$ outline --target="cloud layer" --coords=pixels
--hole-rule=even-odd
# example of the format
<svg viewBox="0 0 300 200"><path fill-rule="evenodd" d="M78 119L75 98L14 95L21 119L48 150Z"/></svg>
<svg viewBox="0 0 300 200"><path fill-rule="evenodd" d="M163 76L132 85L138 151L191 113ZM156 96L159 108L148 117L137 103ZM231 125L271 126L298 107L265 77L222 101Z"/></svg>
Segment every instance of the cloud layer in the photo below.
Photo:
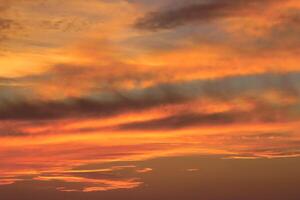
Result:
<svg viewBox="0 0 300 200"><path fill-rule="evenodd" d="M300 139L299 135L300 107L299 27L300 5L297 0L280 1L276 0L157 0L153 1L143 0L86 1L32 0L0 0L0 143L0 188L21 185L32 185L50 186L60 192L90 193L103 191L140 188L144 186L141 176L152 173L152 167L146 166L117 167L113 162L145 162L150 159L165 157L195 155L207 155L230 159L291 158L300 156ZM194 173L197 167L189 166L183 172ZM108 167L96 167L107 163Z"/></svg>

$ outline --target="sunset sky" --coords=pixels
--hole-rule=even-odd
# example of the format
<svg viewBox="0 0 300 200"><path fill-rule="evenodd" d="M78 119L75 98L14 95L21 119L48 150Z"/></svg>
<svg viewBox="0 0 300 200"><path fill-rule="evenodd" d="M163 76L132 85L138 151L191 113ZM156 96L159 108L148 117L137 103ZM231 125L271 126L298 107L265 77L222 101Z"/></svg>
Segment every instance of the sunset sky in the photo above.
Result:
<svg viewBox="0 0 300 200"><path fill-rule="evenodd" d="M290 194L289 200L299 199L300 163L300 0L63 0L0 0L0 200L22 200L43 199L47 200L80 199L95 200L101 198L106 200L125 199L164 200L168 199L207 200L283 200Z"/></svg>

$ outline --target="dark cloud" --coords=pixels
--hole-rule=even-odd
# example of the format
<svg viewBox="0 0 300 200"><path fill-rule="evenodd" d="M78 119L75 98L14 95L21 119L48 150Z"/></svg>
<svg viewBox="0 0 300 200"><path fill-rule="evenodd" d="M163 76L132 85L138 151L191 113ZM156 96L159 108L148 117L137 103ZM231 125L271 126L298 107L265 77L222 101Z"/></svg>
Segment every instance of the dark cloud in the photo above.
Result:
<svg viewBox="0 0 300 200"><path fill-rule="evenodd" d="M198 99L210 99L222 102L230 102L239 99L249 102L256 106L265 121L273 121L275 117L281 117L281 110L286 109L285 113L292 117L297 117L299 113L298 104L286 105L282 105L279 100L274 101L263 98L262 94L271 91L275 92L280 99L285 98L299 99L300 89L299 85L300 75L296 73L290 74L269 74L235 77L213 80L202 80L170 84L159 84L155 86L144 89L138 88L130 90L112 90L93 93L80 97L71 97L60 100L36 100L27 97L24 88L14 87L5 87L5 91L6 95L0 97L0 120L12 119L25 120L40 120L66 118L97 117L103 117L128 112L136 112L155 107L189 102ZM231 116L223 116L213 115L211 116L184 116L183 120L193 124L200 121L208 122L221 121L225 119L232 120ZM175 118L167 119L163 119L172 124L174 120L179 120ZM10 83L6 78L3 82ZM17 88L20 90L15 94ZM150 122L155 124L159 122L157 122ZM15 98L7 98L10 96Z"/></svg>
<svg viewBox="0 0 300 200"><path fill-rule="evenodd" d="M216 0L212 1L204 2L202 1L195 1L194 3L182 6L182 7L159 11L150 13L145 16L137 21L135 25L136 28L146 30L152 30L169 29L178 26L197 21L200 22L206 22L208 21L231 16L247 15L251 13L265 10L261 9L267 6L271 3L278 1L276 0L227 0Z"/></svg>
<svg viewBox="0 0 300 200"><path fill-rule="evenodd" d="M24 101L16 102L12 101L2 102L2 106L0 109L0 119L15 119L24 120L37 119L35 120L55 119L69 117L82 117L95 116L102 117L129 111L137 111L165 104L170 104L188 100L188 98L178 92L177 92L160 87L155 90L149 90L136 95L133 93L129 94L117 92L112 93L108 95L110 100L102 99L103 100L98 100L90 98L71 98L59 101Z"/></svg>
<svg viewBox="0 0 300 200"><path fill-rule="evenodd" d="M238 123L245 123L266 122L270 123L275 122L281 122L298 119L300 118L294 118L288 115L290 109L294 108L270 108L269 104L264 107L259 107L260 105L255 109L248 112L240 112L232 111L216 113L209 114L197 113L179 114L163 118L145 121L133 122L117 126L116 128L122 130L162 130L177 129L196 126L211 126L228 125ZM268 135L263 137L270 137Z"/></svg>
<svg viewBox="0 0 300 200"><path fill-rule="evenodd" d="M190 114L185 114L167 117L161 119L157 119L141 122L135 122L127 124L120 125L118 128L124 130L152 130L173 129L184 128L188 126L213 125L220 125L229 124L234 122L238 116L233 115L235 114L227 113L204 114L200 114L192 113Z"/></svg>

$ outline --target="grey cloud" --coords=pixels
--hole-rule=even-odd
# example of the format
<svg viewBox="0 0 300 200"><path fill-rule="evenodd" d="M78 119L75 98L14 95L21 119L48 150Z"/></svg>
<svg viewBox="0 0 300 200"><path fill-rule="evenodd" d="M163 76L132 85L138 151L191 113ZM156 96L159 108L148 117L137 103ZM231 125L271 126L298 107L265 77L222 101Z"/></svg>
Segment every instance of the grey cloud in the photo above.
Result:
<svg viewBox="0 0 300 200"><path fill-rule="evenodd" d="M153 30L168 29L193 22L207 22L213 20L231 16L247 15L249 12L253 12L258 11L271 3L277 2L279 0L251 0L215 0L213 1L204 2L202 1L196 1L192 3L182 6L178 8L173 8L168 10L164 10L153 12L147 14L142 18L137 20L135 27L139 29L146 30Z"/></svg>
<svg viewBox="0 0 300 200"><path fill-rule="evenodd" d="M211 126L228 125L238 123L246 123L248 124L258 122L268 122L268 123L289 121L298 120L300 116L294 117L289 115L290 110L295 108L293 106L289 107L273 108L269 105L265 105L264 108L257 104L257 108L251 111L243 112L231 111L216 113L209 114L197 113L182 113L163 118L145 121L133 122L119 125L114 128L124 130L173 130L189 127L200 127ZM274 135L259 135L262 137L271 137Z"/></svg>
<svg viewBox="0 0 300 200"><path fill-rule="evenodd" d="M165 84L159 84L155 86L144 89L138 88L130 90L120 90L114 89L103 92L97 92L78 98L69 98L61 100L29 100L23 88L16 94L16 87L6 88L6 94L10 92L12 96L19 94L17 99L7 99L5 95L0 98L0 120L12 119L23 120L44 120L65 118L98 117L104 117L132 111L136 112L154 107L174 104L185 103L196 99L207 98L213 99L219 101L229 102L241 98L256 105L260 112L260 117L266 121L272 121L277 117L281 117L282 110L286 109L285 113L292 118L297 118L299 114L299 104L283 105L262 99L261 95L266 92L271 91L275 91L282 96L289 97L299 100L300 88L299 84L300 74L295 73L289 74L269 74L246 76L223 78L225 79L192 81L183 83ZM202 116L196 116L197 119L206 120L223 120L221 116L204 116L209 118L205 119ZM194 119L189 119L190 123L196 123ZM164 119L171 123L173 119ZM233 116L222 116L226 118ZM3 81L8 82L8 80Z"/></svg>
<svg viewBox="0 0 300 200"><path fill-rule="evenodd" d="M164 91L164 89L158 89L157 93L161 93L160 97L155 95L154 91L146 91L141 94L130 96L118 92L109 94L108 97L111 101L105 99L100 100L88 98L72 98L59 101L41 101L31 102L27 101L15 102L3 102L3 105L0 109L0 119L12 119L27 120L34 119L39 120L52 119L56 119L68 117L83 117L94 116L103 117L130 111L137 111L165 104L169 104L176 103L187 100L187 97L178 93L170 91Z"/></svg>
<svg viewBox="0 0 300 200"><path fill-rule="evenodd" d="M203 125L214 126L228 124L235 122L238 116L233 115L235 114L230 113L226 113L204 114L200 114L192 113L190 114L185 114L173 116L168 117L160 119L156 119L142 122L135 122L118 126L118 129L125 130L154 130L175 129L184 128L190 126L199 126Z"/></svg>

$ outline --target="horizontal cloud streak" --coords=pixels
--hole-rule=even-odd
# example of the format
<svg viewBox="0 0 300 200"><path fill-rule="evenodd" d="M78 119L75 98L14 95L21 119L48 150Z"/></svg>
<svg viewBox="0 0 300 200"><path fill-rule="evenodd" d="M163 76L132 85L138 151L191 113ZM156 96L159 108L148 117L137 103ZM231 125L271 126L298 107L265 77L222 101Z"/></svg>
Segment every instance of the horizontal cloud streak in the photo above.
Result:
<svg viewBox="0 0 300 200"><path fill-rule="evenodd" d="M196 21L201 22L205 22L216 19L233 16L239 16L248 15L256 11L256 10L263 9L270 6L273 2L278 2L278 0L254 0L213 0L215 1L201 2L190 4L171 10L161 11L155 12L148 14L143 18L139 19L135 25L136 28L140 29L151 30L168 29L176 27L182 25L191 23Z"/></svg>
<svg viewBox="0 0 300 200"><path fill-rule="evenodd" d="M47 101L41 100L30 101L18 100L13 101L3 99L0 109L0 119L5 120L28 120L39 119L39 120L81 117L104 117L118 114L126 112L135 112L160 106L178 104L195 100L208 98L220 101L229 101L239 98L243 98L260 106L260 109L276 108L275 105L281 106L280 100L284 101L284 98L291 98L298 102L300 88L298 84L300 79L300 75L295 73L278 75L271 74L235 77L222 79L194 81L184 83L159 85L144 89L137 89L95 94L86 97ZM261 94L273 91L283 97L277 97L282 99L274 99L273 105L262 99Z"/></svg>
<svg viewBox="0 0 300 200"><path fill-rule="evenodd" d="M197 114L184 114L176 116L167 117L162 119L157 119L144 122L132 122L134 123L120 125L119 128L121 130L155 130L174 129L178 129L187 127L192 126L202 126L200 125L215 126L227 124L230 124L236 121L234 114L218 113L216 114L209 114L205 115Z"/></svg>
<svg viewBox="0 0 300 200"><path fill-rule="evenodd" d="M0 0L0 161L0 189L30 186L38 191L53 190L58 194L76 192L74 196L84 199L84 195L98 195L97 191L127 189L140 190L145 178L162 177L155 167L146 165L140 166L136 163L155 158L168 157L168 163L172 156L203 155L223 155L219 158L242 159L296 157L300 155L300 100L299 17L300 3L296 0L281 1L277 0L144 0L78 0L70 1L48 0ZM163 164L162 169L195 176L204 172L201 166L185 166L175 170ZM200 172L189 173L186 169L196 169ZM146 183L142 191L149 190Z"/></svg>

